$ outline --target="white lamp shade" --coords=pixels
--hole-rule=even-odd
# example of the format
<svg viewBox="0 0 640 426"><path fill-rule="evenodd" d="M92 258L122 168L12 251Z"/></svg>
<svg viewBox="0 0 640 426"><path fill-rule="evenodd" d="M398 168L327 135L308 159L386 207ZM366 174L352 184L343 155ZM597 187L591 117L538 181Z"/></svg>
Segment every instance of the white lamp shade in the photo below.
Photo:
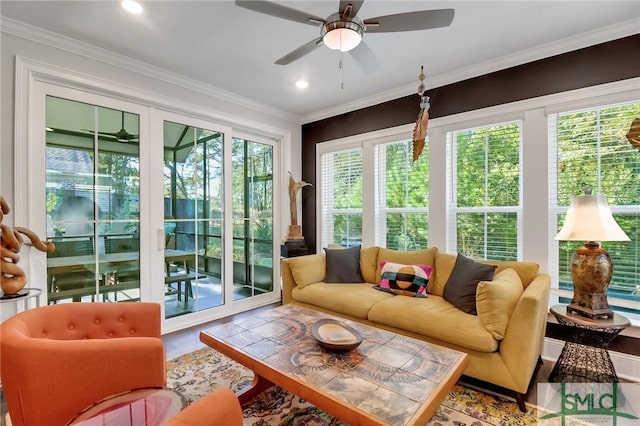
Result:
<svg viewBox="0 0 640 426"><path fill-rule="evenodd" d="M362 39L361 35L355 30L348 28L336 28L326 33L323 37L323 43L332 50L339 50L343 52L349 51L358 46Z"/></svg>
<svg viewBox="0 0 640 426"><path fill-rule="evenodd" d="M631 241L625 233L619 226L613 217L605 196L603 195L585 195L573 197L563 226L555 238L555 240L566 241Z"/></svg>

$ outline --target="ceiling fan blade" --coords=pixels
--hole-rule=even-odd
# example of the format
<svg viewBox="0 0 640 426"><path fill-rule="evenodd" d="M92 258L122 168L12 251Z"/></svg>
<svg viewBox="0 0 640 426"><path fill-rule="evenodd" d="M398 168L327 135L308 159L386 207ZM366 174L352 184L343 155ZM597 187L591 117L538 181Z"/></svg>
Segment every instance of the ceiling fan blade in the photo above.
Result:
<svg viewBox="0 0 640 426"><path fill-rule="evenodd" d="M317 26L322 25L325 21L324 19L290 8L274 3L266 1L244 0L235 0L236 5L253 11L269 15L291 21Z"/></svg>
<svg viewBox="0 0 640 426"><path fill-rule="evenodd" d="M344 19L348 19L356 16L362 5L365 0L341 0L339 6L339 12L340 16ZM349 15L345 17L344 14L348 7L348 6L352 6L351 7Z"/></svg>
<svg viewBox="0 0 640 426"><path fill-rule="evenodd" d="M368 74L372 73L379 68L380 64L375 55L367 45L362 41L361 41L358 46L350 51L349 52L359 66Z"/></svg>
<svg viewBox="0 0 640 426"><path fill-rule="evenodd" d="M282 65L286 65L306 55L314 50L323 44L321 36L315 39L303 45L286 55L276 61L275 60L275 64Z"/></svg>
<svg viewBox="0 0 640 426"><path fill-rule="evenodd" d="M386 32L395 32L419 30L438 28L449 26L453 20L454 14L454 9L441 9L437 10L419 11L370 18L363 21L365 25L367 33Z"/></svg>

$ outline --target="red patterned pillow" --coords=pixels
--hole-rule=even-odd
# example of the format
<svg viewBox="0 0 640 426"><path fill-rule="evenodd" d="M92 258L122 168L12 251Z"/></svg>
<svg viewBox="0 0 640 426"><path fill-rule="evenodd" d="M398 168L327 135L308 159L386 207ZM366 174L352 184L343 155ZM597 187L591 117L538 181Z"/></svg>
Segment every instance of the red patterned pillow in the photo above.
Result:
<svg viewBox="0 0 640 426"><path fill-rule="evenodd" d="M374 288L396 294L414 297L426 297L426 290L432 270L432 267L425 265L407 265L390 262L381 262L381 282Z"/></svg>

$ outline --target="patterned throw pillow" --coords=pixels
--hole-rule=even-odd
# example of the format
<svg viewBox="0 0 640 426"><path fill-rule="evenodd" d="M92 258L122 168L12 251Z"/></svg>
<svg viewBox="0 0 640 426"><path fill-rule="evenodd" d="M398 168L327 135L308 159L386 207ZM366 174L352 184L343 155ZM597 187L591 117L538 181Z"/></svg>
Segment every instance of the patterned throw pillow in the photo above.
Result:
<svg viewBox="0 0 640 426"><path fill-rule="evenodd" d="M423 265L407 265L390 262L381 262L381 279L379 285L374 288L400 295L426 298L426 289L432 270L431 266Z"/></svg>

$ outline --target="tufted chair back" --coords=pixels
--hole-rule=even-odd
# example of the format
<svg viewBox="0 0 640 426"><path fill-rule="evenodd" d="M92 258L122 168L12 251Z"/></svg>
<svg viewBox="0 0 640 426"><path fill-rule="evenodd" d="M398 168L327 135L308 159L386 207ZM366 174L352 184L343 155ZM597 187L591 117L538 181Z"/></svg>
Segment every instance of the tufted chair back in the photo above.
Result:
<svg viewBox="0 0 640 426"><path fill-rule="evenodd" d="M7 319L0 327L0 377L7 402L10 417L13 425L63 425L84 408L108 396L135 388L164 386L166 382L165 354L161 336L161 311L158 303L72 303L45 306L26 311Z"/></svg>

